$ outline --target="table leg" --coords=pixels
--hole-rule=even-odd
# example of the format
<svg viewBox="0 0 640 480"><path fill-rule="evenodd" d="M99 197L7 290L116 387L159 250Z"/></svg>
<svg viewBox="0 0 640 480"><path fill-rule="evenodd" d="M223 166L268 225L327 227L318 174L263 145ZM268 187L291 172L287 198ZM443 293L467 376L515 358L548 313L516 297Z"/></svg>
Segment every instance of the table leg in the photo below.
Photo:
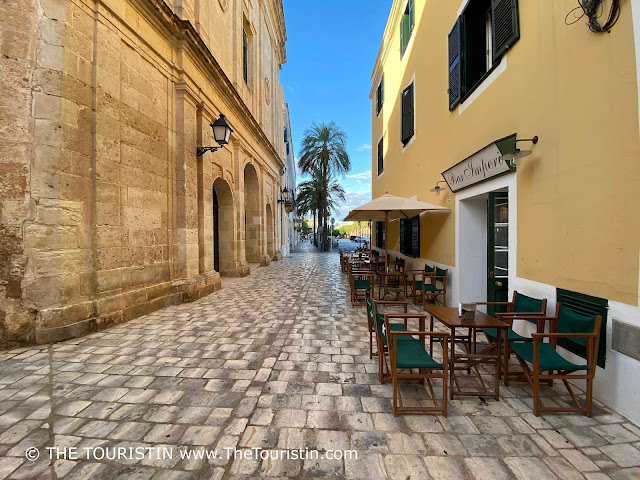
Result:
<svg viewBox="0 0 640 480"><path fill-rule="evenodd" d="M431 336L430 339L430 356L433 357L433 336ZM430 331L433 331L434 327L434 320L433 315L430 315Z"/></svg>
<svg viewBox="0 0 640 480"><path fill-rule="evenodd" d="M449 399L453 400L454 379L455 365L455 327L451 327L451 343L449 369L450 367L450 388Z"/></svg>

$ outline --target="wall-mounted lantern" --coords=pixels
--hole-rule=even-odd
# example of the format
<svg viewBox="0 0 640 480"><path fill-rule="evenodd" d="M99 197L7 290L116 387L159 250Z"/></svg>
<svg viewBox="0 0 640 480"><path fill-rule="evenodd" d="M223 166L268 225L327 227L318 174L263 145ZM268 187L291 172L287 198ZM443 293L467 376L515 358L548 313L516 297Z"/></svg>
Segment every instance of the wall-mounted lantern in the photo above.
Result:
<svg viewBox="0 0 640 480"><path fill-rule="evenodd" d="M284 203L285 210L287 213L291 213L294 210L292 197L287 187L285 187L281 192L281 199L278 200L278 203Z"/></svg>
<svg viewBox="0 0 640 480"><path fill-rule="evenodd" d="M224 115L222 113L217 120L210 124L213 130L214 138L219 145L219 147L197 147L196 156L201 156L208 151L214 152L223 147L229 143L230 136L233 131L227 122Z"/></svg>
<svg viewBox="0 0 640 480"><path fill-rule="evenodd" d="M434 188L433 188L428 191L435 193L437 197L438 196L439 196L441 191L444 190L445 190L446 187L442 187L438 184L443 183L447 183L444 181L437 181L437 182Z"/></svg>
<svg viewBox="0 0 640 480"><path fill-rule="evenodd" d="M500 157L501 160L510 162L513 167L517 166L521 163L521 159L531 154L533 152L530 150L521 150L515 146L512 151ZM530 139L526 139L516 140L515 143L523 141L531 141L534 145L537 144L539 139L538 136L534 136L534 137Z"/></svg>

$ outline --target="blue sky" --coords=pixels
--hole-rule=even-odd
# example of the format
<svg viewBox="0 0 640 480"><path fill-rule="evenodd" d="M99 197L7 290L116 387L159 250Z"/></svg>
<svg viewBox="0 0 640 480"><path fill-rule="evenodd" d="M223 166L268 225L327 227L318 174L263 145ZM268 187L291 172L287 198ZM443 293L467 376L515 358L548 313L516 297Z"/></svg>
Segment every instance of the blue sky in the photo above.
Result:
<svg viewBox="0 0 640 480"><path fill-rule="evenodd" d="M317 123L334 121L348 136L348 151L351 161L351 170L347 177L338 179L347 193L346 203L335 216L336 220L344 218L350 209L371 200L371 103L368 97L371 85L371 75L393 0L283 0L285 19L287 31L287 63L283 65L280 75L286 101L289 105L294 149L297 158L304 132L313 122Z"/></svg>

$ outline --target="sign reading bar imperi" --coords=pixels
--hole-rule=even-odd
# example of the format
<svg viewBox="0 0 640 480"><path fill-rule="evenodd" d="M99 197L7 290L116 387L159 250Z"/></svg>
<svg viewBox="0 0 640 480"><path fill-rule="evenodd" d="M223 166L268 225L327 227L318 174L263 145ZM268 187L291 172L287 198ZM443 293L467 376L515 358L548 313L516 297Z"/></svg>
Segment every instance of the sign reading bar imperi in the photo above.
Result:
<svg viewBox="0 0 640 480"><path fill-rule="evenodd" d="M516 133L494 142L442 173L442 175L452 192L456 192L472 185L515 170L508 162L499 158L504 154L512 151L515 146Z"/></svg>

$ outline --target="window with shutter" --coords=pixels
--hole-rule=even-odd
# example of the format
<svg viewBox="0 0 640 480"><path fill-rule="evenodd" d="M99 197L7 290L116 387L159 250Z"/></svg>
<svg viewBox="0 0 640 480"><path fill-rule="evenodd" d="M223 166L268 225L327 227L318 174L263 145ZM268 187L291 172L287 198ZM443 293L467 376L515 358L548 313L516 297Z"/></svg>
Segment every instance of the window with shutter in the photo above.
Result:
<svg viewBox="0 0 640 480"><path fill-rule="evenodd" d="M460 101L462 94L462 73L461 50L462 17L459 17L449 35L448 40L449 75L449 109L452 110Z"/></svg>
<svg viewBox="0 0 640 480"><path fill-rule="evenodd" d="M410 141L414 134L414 84L412 83L402 92L401 111L401 139L404 146Z"/></svg>
<svg viewBox="0 0 640 480"><path fill-rule="evenodd" d="M412 34L414 26L415 20L415 11L414 0L408 0L405 10L401 18L400 25L400 40L401 56L403 56L405 52Z"/></svg>
<svg viewBox="0 0 640 480"><path fill-rule="evenodd" d="M376 114L378 115L380 112L382 108L384 101L384 73L381 78L381 80L376 92Z"/></svg>
<svg viewBox="0 0 640 480"><path fill-rule="evenodd" d="M519 39L518 5L517 0L491 0L491 11L493 42L493 58L494 64L507 51L509 47Z"/></svg>
<svg viewBox="0 0 640 480"><path fill-rule="evenodd" d="M420 219L419 215L412 218L411 221L412 226L411 231L411 253L410 255L414 258L420 258Z"/></svg>
<svg viewBox="0 0 640 480"><path fill-rule="evenodd" d="M380 221L376 222L376 247L379 248L384 248L385 246L385 224L383 221Z"/></svg>
<svg viewBox="0 0 640 480"><path fill-rule="evenodd" d="M377 148L377 157L378 175L382 174L384 170L383 148L383 138L381 138L378 143Z"/></svg>
<svg viewBox="0 0 640 480"><path fill-rule="evenodd" d="M246 32L247 31L243 29L243 78L246 84L247 81L248 83L248 37Z"/></svg>
<svg viewBox="0 0 640 480"><path fill-rule="evenodd" d="M401 253L405 254L406 252L406 232L407 228L405 219L400 219L399 230L400 230L399 237L399 248Z"/></svg>
<svg viewBox="0 0 640 480"><path fill-rule="evenodd" d="M448 37L449 63L449 109L453 110L459 103L463 102L481 84L500 62L501 58L505 53L519 38L518 0L469 0L462 13L457 19Z"/></svg>

